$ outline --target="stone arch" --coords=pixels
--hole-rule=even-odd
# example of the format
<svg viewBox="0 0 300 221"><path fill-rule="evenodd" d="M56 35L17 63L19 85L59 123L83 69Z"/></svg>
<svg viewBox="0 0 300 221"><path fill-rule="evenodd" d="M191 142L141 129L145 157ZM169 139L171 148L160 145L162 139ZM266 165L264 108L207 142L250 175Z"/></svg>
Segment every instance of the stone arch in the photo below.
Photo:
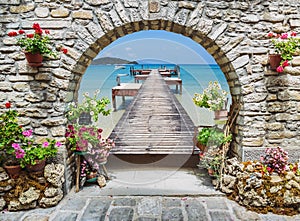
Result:
<svg viewBox="0 0 300 221"><path fill-rule="evenodd" d="M233 65L238 65L236 68L243 69L247 64L248 59L244 57L238 59L234 62L230 61L226 54L231 51L232 47L234 47L243 40L243 37L239 36L237 41L224 48L212 39L217 37L226 27L226 23L221 23L213 34L209 35L193 28L177 24L171 21L161 20L150 20L148 21L141 21L125 24L114 29L104 34L87 48L85 52L82 53L80 60L84 60L88 65L92 60L101 50L118 38L125 36L125 35L144 30L164 30L176 33L192 39L192 40L201 45L212 55L224 74L227 80L232 98L233 104L238 103L242 106L241 100L241 94L236 91L241 91L239 79L235 68ZM236 150L232 153L236 156L241 158L240 148L240 143L235 142ZM79 69L75 66L71 72L78 72L80 69L80 74L84 74L86 69L89 66L85 66ZM80 81L76 81L77 86L73 97L76 97ZM92 51L94 52L93 54L89 53Z"/></svg>
<svg viewBox="0 0 300 221"><path fill-rule="evenodd" d="M254 1L244 1L226 0L222 1L138 0L69 0L57 1L41 0L33 2L25 2L21 0L2 0L0 4L0 53L0 100L3 104L7 100L12 101L20 111L22 120L25 126L33 127L35 135L42 138L50 135L64 141L64 131L66 122L63 116L64 104L72 100L78 87L80 79L93 58L98 54L100 50L121 36L141 30L165 30L181 34L190 38L204 47L215 59L221 68L227 79L234 102L239 102L242 107L236 122L234 132L236 136L232 150L236 155L243 159L257 158L264 148L280 145L285 147L294 159L299 159L299 144L300 136L297 130L300 124L300 80L299 61L293 62L293 67L288 68L285 74L274 76L274 71L267 70L267 54L271 46L266 34L270 31L280 33L292 30L300 33L300 3L294 0ZM6 36L9 31L19 29L30 29L34 22L39 22L42 28L49 29L53 35L53 41L69 49L69 53L53 60L46 60L43 67L37 68L32 68L27 65L23 54L11 39ZM61 150L65 163L68 155L66 150ZM70 184L71 173L67 173L67 186Z"/></svg>

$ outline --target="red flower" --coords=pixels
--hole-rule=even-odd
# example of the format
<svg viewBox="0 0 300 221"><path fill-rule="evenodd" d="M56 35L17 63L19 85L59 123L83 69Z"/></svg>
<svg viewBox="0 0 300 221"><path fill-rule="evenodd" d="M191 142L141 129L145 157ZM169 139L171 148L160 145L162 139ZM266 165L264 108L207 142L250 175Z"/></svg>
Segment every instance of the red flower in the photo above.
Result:
<svg viewBox="0 0 300 221"><path fill-rule="evenodd" d="M18 35L17 32L13 31L11 32L9 32L8 35L9 37L13 37Z"/></svg>
<svg viewBox="0 0 300 221"><path fill-rule="evenodd" d="M20 34L24 34L26 32L23 30L19 30L18 33Z"/></svg>
<svg viewBox="0 0 300 221"><path fill-rule="evenodd" d="M291 36L295 37L297 34L296 32L291 32Z"/></svg>
<svg viewBox="0 0 300 221"><path fill-rule="evenodd" d="M34 34L27 34L26 36L29 38L33 38L34 36Z"/></svg>
<svg viewBox="0 0 300 221"><path fill-rule="evenodd" d="M47 34L50 34L50 31L49 30L45 30L46 35Z"/></svg>
<svg viewBox="0 0 300 221"><path fill-rule="evenodd" d="M280 38L283 39L287 39L288 37L288 33L283 33Z"/></svg>
<svg viewBox="0 0 300 221"><path fill-rule="evenodd" d="M280 73L283 72L283 68L284 67L280 66L278 67L277 67L276 71Z"/></svg>
<svg viewBox="0 0 300 221"><path fill-rule="evenodd" d="M11 107L11 103L9 102L8 102L5 104L6 108L10 108Z"/></svg>
<svg viewBox="0 0 300 221"><path fill-rule="evenodd" d="M39 24L38 23L34 23L32 27L35 31L36 30L41 29Z"/></svg>
<svg viewBox="0 0 300 221"><path fill-rule="evenodd" d="M282 64L282 66L283 68L289 66L289 64L288 60L285 60Z"/></svg>
<svg viewBox="0 0 300 221"><path fill-rule="evenodd" d="M276 36L271 32L270 33L269 32L267 36L271 38Z"/></svg>
<svg viewBox="0 0 300 221"><path fill-rule="evenodd" d="M43 32L42 29L36 29L35 32L36 34L41 35L42 35Z"/></svg>
<svg viewBox="0 0 300 221"><path fill-rule="evenodd" d="M65 54L69 53L67 52L69 51L65 48L62 48L61 51Z"/></svg>

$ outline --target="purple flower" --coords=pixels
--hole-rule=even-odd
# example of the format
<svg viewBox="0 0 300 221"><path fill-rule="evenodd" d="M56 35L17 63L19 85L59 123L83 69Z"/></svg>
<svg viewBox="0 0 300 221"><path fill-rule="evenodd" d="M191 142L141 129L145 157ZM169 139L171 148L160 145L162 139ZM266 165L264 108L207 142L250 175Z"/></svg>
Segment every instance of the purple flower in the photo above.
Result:
<svg viewBox="0 0 300 221"><path fill-rule="evenodd" d="M15 150L20 149L20 145L16 143L13 143L12 146Z"/></svg>
<svg viewBox="0 0 300 221"><path fill-rule="evenodd" d="M28 131L23 131L22 134L27 137L30 137L32 134L32 130L26 130Z"/></svg>

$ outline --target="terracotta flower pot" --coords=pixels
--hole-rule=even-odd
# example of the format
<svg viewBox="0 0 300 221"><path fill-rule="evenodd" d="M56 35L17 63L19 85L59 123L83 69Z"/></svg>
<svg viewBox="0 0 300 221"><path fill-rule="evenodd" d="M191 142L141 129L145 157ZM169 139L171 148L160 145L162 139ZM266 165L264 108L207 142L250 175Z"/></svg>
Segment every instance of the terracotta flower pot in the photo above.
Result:
<svg viewBox="0 0 300 221"><path fill-rule="evenodd" d="M280 66L281 59L282 61L281 55L277 54L271 54L269 55L269 59L270 69L272 70L276 70L278 66Z"/></svg>
<svg viewBox="0 0 300 221"><path fill-rule="evenodd" d="M26 58L29 65L33 67L38 67L44 65L42 64L43 58L44 57L40 54L39 53L35 54L33 54L28 52L26 53L25 54Z"/></svg>
<svg viewBox="0 0 300 221"><path fill-rule="evenodd" d="M45 159L43 160L36 160L36 164L35 165L31 165L27 164L26 167L27 171L30 172L40 172L44 170L46 161Z"/></svg>
<svg viewBox="0 0 300 221"><path fill-rule="evenodd" d="M20 165L19 164L17 165L8 165L4 164L4 166L3 164L4 168L8 174L12 179L15 179L19 177L21 170L22 169Z"/></svg>

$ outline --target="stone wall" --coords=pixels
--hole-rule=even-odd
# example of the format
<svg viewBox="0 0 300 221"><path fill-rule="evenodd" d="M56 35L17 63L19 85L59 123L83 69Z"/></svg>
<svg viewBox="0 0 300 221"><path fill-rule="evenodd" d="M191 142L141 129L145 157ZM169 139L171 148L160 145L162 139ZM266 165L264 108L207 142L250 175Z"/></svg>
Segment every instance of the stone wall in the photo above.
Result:
<svg viewBox="0 0 300 221"><path fill-rule="evenodd" d="M254 1L218 0L195 0L191 1L165 0L64 0L57 1L45 0L23 1L19 0L2 0L0 4L0 53L0 104L8 100L17 107L21 114L24 126L33 127L35 135L39 138L50 136L64 141L64 131L66 122L63 113L65 103L69 102L76 98L81 78L89 64L103 48L118 38L131 33L143 30L165 30L187 36L204 47L214 57L227 79L234 103L238 103L242 106L234 128L234 141L231 149L233 154L237 155L240 159L257 158L257 153L262 151L265 147L279 145L293 153L295 158L299 158L299 134L297 129L300 123L299 80L299 60L294 61L294 67L279 75L269 70L267 64L267 53L271 47L270 42L266 37L267 33L271 31L278 33L293 30L300 33L300 3L296 0L258 0ZM28 66L20 49L15 45L15 41L7 36L8 31L23 29L30 29L34 22L38 22L45 29L49 29L56 45L65 47L70 51L66 54L57 59L44 61L42 67L32 68ZM73 160L69 158L66 149L60 149L61 157L67 166L66 183L66 188L70 189Z"/></svg>

